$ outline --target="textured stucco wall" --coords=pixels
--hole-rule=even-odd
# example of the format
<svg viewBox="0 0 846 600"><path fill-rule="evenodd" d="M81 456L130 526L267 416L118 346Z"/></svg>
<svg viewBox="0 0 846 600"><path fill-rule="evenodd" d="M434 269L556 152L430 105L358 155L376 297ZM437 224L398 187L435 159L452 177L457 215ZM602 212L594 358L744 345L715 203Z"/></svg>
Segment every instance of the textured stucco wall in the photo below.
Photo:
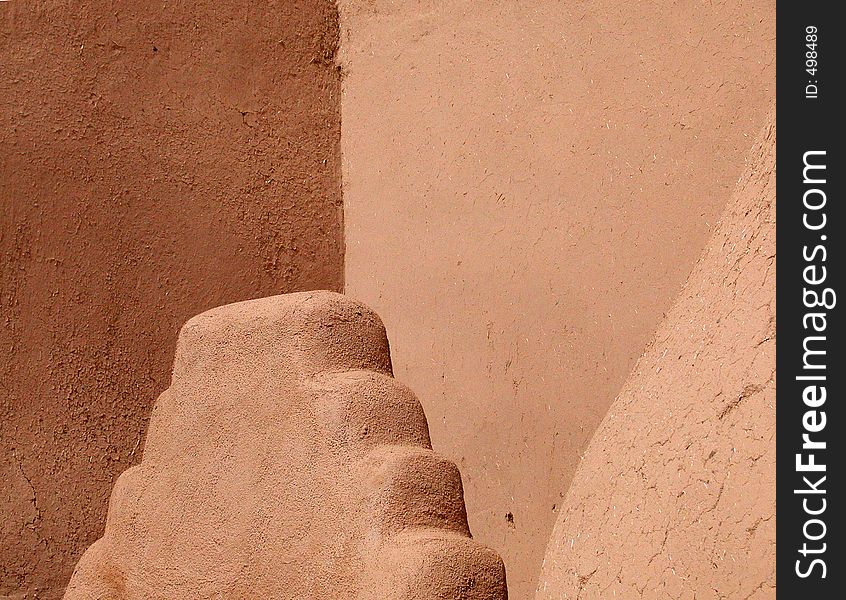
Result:
<svg viewBox="0 0 846 600"><path fill-rule="evenodd" d="M347 292L376 308L390 330L396 373L417 391L428 415L434 444L461 464L472 533L504 555L513 599L531 598L545 547L564 493L585 447L688 274L737 179L752 138L760 130L774 87L774 3L770 1L576 2L342 0L341 7L344 82L342 130Z"/></svg>
<svg viewBox="0 0 846 600"><path fill-rule="evenodd" d="M178 327L192 314L228 302L300 289L341 288L343 275L340 213L339 74L333 60L339 32L334 2L203 0L191 2L46 0L0 4L0 425L0 596L51 598L60 594L82 550L102 533L109 490L118 474L140 457L146 424L155 395L167 386Z"/></svg>
<svg viewBox="0 0 846 600"><path fill-rule="evenodd" d="M589 445L562 508L551 539L539 587L538 600L626 598L731 599L772 599L775 593L775 131L772 117L751 154L749 167L715 233L679 297Z"/></svg>
<svg viewBox="0 0 846 600"><path fill-rule="evenodd" d="M495 552L469 539L460 475L454 463L432 451L425 415L413 392L393 378L387 335L379 317L363 305L332 292L303 292L220 306L191 319L179 333L171 385L156 401L141 464L122 473L112 492L105 535L86 551L72 577L65 600L196 600L224 598L293 600L506 600L504 565Z"/></svg>

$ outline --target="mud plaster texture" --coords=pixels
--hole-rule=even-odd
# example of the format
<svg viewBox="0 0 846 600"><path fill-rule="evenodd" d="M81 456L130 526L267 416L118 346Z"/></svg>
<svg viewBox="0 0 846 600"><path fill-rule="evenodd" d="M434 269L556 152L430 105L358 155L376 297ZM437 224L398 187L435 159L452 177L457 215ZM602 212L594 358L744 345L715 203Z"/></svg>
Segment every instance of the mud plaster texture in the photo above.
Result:
<svg viewBox="0 0 846 600"><path fill-rule="evenodd" d="M379 600L506 600L504 566L496 553L475 543L469 536L460 475L455 464L432 452L425 415L415 395L392 377L388 339L379 317L362 305L331 292L306 292L238 303L214 309L190 320L180 331L171 386L156 401L141 463L120 475L112 494L105 535L85 553L68 587L65 599L315 598L357 598Z"/></svg>
<svg viewBox="0 0 846 600"><path fill-rule="evenodd" d="M0 296L0 598L54 598L60 596L83 549L102 534L109 492L118 474L139 459L152 402L168 385L177 331L184 320L214 305L289 291L320 288L341 289L343 276L340 212L340 78L333 59L339 33L334 2L203 0L185 3L154 0L111 2L47 0L0 4Z"/></svg>
<svg viewBox="0 0 846 600"><path fill-rule="evenodd" d="M504 554L512 598L532 598L544 552L563 496L584 449L689 274L742 171L744 159L765 118L774 89L774 2L621 2L607 0L581 2L341 1L341 60L344 73L342 136L347 292L374 307L391 330L396 373L417 391L428 415L434 445L458 460L463 473L470 524L477 538Z"/></svg>
<svg viewBox="0 0 846 600"><path fill-rule="evenodd" d="M592 440L576 474L551 538L537 600L620 598L735 599L775 598L775 131L772 117L750 158L750 165L715 233L680 296Z"/></svg>

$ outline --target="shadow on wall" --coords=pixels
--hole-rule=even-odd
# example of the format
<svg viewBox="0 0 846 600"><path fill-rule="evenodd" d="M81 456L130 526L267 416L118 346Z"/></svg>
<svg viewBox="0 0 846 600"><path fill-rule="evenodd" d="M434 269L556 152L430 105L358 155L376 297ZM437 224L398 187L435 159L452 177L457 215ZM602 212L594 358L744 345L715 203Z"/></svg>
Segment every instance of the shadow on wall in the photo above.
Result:
<svg viewBox="0 0 846 600"><path fill-rule="evenodd" d="M168 384L177 329L189 317L217 304L294 290L343 287L339 169L339 75L333 61L339 32L334 1L257 3L244 0L200 0L189 3L132 0L121 4L50 1L0 3L0 264L0 535L0 596L58 598L83 550L102 534L108 495L117 474L139 460L151 402Z"/></svg>

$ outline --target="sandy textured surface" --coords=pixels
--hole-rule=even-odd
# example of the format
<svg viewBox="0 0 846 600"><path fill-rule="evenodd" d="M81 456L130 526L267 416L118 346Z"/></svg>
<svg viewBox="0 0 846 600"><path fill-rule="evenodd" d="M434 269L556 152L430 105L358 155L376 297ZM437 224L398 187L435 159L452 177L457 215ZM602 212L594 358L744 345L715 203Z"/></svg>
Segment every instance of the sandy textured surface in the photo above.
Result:
<svg viewBox="0 0 846 600"><path fill-rule="evenodd" d="M585 447L689 273L736 182L774 91L774 2L625 2L509 1L341 1L344 84L342 140L345 203L347 292L376 308L392 333L396 374L417 390L429 418L434 444L458 459L464 475L470 524L479 539L503 552L513 598L530 599L560 502Z"/></svg>
<svg viewBox="0 0 846 600"><path fill-rule="evenodd" d="M339 181L339 77L333 61L338 21L333 2L202 0L185 3L144 0L109 2L50 0L31 2L17 0L0 5L0 284L0 596L52 598L60 595L82 550L102 534L109 492L118 474L139 459L152 401L168 384L177 329L189 316L223 303L299 289L341 288L343 278Z"/></svg>
<svg viewBox="0 0 846 600"><path fill-rule="evenodd" d="M750 165L705 252L669 314L591 442L564 503L550 543L539 588L538 600L626 598L729 599L772 599L775 595L775 132L773 118L750 157Z"/></svg>
<svg viewBox="0 0 846 600"><path fill-rule="evenodd" d="M331 292L305 292L217 307L190 320L180 332L171 386L156 402L141 464L121 474L110 501L106 534L86 552L70 583L65 599L164 600L215 598L426 600L506 600L504 566L496 553L470 540L460 475L455 464L432 452L425 415L413 392L392 378L388 340L380 319L363 305Z"/></svg>

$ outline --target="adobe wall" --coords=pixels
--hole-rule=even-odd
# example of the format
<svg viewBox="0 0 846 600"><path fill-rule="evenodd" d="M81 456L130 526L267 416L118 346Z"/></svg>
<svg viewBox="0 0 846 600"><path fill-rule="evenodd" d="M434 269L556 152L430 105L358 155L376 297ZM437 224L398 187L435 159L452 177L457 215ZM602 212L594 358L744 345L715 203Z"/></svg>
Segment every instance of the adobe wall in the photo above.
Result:
<svg viewBox="0 0 846 600"><path fill-rule="evenodd" d="M190 319L179 333L171 386L156 400L142 462L121 474L112 492L105 534L83 556L67 590L65 600L190 600L221 597L298 599L425 600L507 600L503 563L496 553L469 538L460 474L454 463L432 451L425 415L413 392L393 378L387 334L379 317L360 303L333 292L304 292L270 297L218 307Z"/></svg>
<svg viewBox="0 0 846 600"><path fill-rule="evenodd" d="M758 600L775 598L775 122L773 113L750 157L750 163L722 220L679 297L589 445L559 515L545 559L537 600L624 598L748 598Z"/></svg>
<svg viewBox="0 0 846 600"><path fill-rule="evenodd" d="M109 2L47 0L0 4L0 314L0 597L58 598L83 550L102 534L109 493L117 475L139 459L154 397L168 386L177 330L188 317L219 304L288 291L321 288L340 290L343 281L339 151L340 77L333 60L339 30L334 2L202 0L187 3L140 0Z"/></svg>
<svg viewBox="0 0 846 600"><path fill-rule="evenodd" d="M391 333L396 374L418 392L429 419L434 445L459 462L464 478L470 527L478 539L503 553L513 599L532 598L547 541L581 454L690 271L738 178L752 137L761 129L774 88L774 3L770 1L627 3L605 0L574 3L551 1L341 0L343 88L342 133L347 292L377 309Z"/></svg>

